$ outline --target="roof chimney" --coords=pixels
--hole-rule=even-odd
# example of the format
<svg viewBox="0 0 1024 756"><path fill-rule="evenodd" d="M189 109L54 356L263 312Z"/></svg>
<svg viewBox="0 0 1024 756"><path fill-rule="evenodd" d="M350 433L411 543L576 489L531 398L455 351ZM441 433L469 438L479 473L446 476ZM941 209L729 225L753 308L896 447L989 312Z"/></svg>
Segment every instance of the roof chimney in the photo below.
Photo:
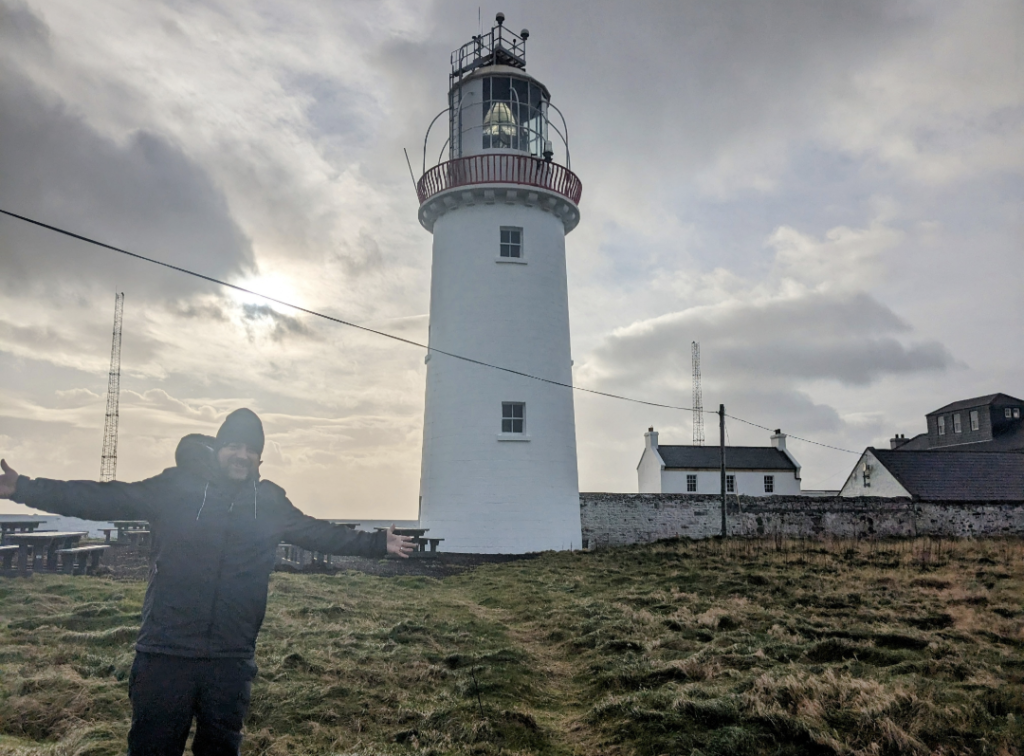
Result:
<svg viewBox="0 0 1024 756"><path fill-rule="evenodd" d="M776 429L774 433L770 438L773 447L780 451L793 462L796 468L796 472L795 476L799 481L801 478L801 466L792 454L788 450L786 446L786 434L782 433L780 429Z"/></svg>
<svg viewBox="0 0 1024 756"><path fill-rule="evenodd" d="M656 451L658 447L658 432L656 432L652 425L644 435L646 448L648 448Z"/></svg>
<svg viewBox="0 0 1024 756"><path fill-rule="evenodd" d="M897 449L909 442L907 440L904 434L897 434L892 438L890 440L890 449L893 450Z"/></svg>

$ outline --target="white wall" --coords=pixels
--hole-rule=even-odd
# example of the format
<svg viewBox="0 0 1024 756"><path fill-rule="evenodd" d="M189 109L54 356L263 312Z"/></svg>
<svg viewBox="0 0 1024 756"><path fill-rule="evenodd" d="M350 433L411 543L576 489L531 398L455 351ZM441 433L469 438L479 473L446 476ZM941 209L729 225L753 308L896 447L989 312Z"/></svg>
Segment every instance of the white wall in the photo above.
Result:
<svg viewBox="0 0 1024 756"><path fill-rule="evenodd" d="M735 471L727 469L727 473L736 477L736 494L753 496L766 496L764 489L764 475L774 475L774 495L800 495L800 482L793 472L775 470L755 471ZM686 470L672 469L662 471L661 490L653 493L687 493L687 474L697 474L697 493L706 494L721 494L720 470Z"/></svg>
<svg viewBox="0 0 1024 756"><path fill-rule="evenodd" d="M442 549L455 552L506 553L578 548L581 543L573 399L572 390L431 353L427 366L423 454L421 478L421 527L430 528L430 536L445 538ZM572 382L563 220L537 205L512 204L499 200L454 206L433 222L434 243L431 286L430 341L431 347L565 383ZM500 226L523 227L523 263L498 262ZM526 432L520 437L501 437L501 402L526 402ZM460 199L469 192L453 190Z"/></svg>
<svg viewBox="0 0 1024 756"><path fill-rule="evenodd" d="M885 467L881 465L871 452L866 450L858 461L839 494L843 497L869 496L880 497L909 497L909 493ZM866 463L870 468L869 473L870 485L865 487L863 469Z"/></svg>
<svg viewBox="0 0 1024 756"><path fill-rule="evenodd" d="M662 472L665 464L657 450L657 443L658 433L652 430L645 434L645 448L637 468L639 489L639 493L660 493L662 488Z"/></svg>

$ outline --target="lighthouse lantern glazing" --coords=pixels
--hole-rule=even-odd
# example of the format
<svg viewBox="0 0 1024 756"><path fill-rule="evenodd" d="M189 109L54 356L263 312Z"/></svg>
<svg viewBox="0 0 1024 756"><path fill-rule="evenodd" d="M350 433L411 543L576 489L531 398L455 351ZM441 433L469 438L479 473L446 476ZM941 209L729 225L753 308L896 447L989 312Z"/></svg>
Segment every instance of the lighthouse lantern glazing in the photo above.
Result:
<svg viewBox="0 0 1024 756"><path fill-rule="evenodd" d="M452 552L517 553L581 547L581 538L564 236L579 223L580 181L570 169L565 124L544 85L525 72L526 29L518 36L505 28L499 13L496 26L452 53L446 147L447 159L427 170L425 140L423 176L417 184L420 223L433 234L429 345L420 494L420 525ZM555 146L565 155L565 166L555 161Z"/></svg>

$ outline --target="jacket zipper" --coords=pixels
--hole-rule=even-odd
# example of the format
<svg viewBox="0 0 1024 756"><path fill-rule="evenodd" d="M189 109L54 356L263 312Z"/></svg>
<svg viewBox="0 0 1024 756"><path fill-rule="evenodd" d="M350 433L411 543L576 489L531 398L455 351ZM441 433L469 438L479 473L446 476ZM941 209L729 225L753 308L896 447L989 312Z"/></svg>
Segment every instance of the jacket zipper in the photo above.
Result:
<svg viewBox="0 0 1024 756"><path fill-rule="evenodd" d="M222 535L217 571L215 581L215 588L210 611L210 618L206 634L207 652L212 655L212 632L215 624L217 604L221 586L221 581L225 557L225 547L227 544L229 532L228 524L226 522ZM231 507L233 507L235 497L232 497Z"/></svg>

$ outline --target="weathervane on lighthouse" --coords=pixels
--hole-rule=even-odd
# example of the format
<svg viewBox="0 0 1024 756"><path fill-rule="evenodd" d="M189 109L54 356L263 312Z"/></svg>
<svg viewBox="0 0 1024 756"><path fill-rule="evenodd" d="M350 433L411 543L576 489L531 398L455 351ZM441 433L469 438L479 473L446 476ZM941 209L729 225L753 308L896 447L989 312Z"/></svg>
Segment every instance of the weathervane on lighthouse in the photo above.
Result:
<svg viewBox="0 0 1024 756"><path fill-rule="evenodd" d="M420 224L433 234L429 345L420 494L420 526L445 539L445 549L454 552L516 553L581 547L581 537L573 396L564 236L579 223L580 180L570 169L566 124L545 85L525 72L526 28L518 36L504 27L504 14L498 13L495 26L452 53L448 107L431 124L448 115L447 160L427 169L426 154L431 128L424 142L423 175L417 183ZM441 351L520 373L503 371L451 357ZM564 166L555 160L555 146L564 156Z"/></svg>

